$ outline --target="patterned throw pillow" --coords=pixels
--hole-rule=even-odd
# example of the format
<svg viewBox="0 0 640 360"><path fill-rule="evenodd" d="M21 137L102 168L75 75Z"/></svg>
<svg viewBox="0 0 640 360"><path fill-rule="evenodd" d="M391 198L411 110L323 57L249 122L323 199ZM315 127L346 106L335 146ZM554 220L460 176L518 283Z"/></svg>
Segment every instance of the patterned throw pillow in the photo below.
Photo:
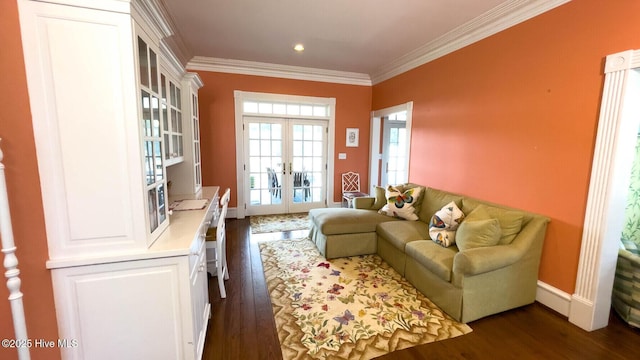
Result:
<svg viewBox="0 0 640 360"><path fill-rule="evenodd" d="M380 214L414 221L419 219L413 206L418 200L421 195L421 188L412 188L402 192L397 188L391 185L386 188L385 195L387 200L385 205L379 211Z"/></svg>
<svg viewBox="0 0 640 360"><path fill-rule="evenodd" d="M457 228L464 218L464 214L453 201L452 201L439 210L432 216L429 227L429 233L432 240L444 247L449 247L455 243L455 236Z"/></svg>

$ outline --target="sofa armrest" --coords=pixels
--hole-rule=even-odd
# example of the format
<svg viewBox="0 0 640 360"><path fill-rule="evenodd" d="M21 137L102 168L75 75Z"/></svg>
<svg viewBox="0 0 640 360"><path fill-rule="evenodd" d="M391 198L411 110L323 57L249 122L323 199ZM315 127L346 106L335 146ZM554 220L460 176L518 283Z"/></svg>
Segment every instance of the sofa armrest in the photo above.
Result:
<svg viewBox="0 0 640 360"><path fill-rule="evenodd" d="M475 248L460 252L454 256L453 272L467 276L471 276L487 272L511 265L517 262L524 254L516 248L509 245L498 245L496 246Z"/></svg>
<svg viewBox="0 0 640 360"><path fill-rule="evenodd" d="M356 209L362 209L369 210L373 209L373 206L375 202L375 197L357 197L353 199L353 207Z"/></svg>
<svg viewBox="0 0 640 360"><path fill-rule="evenodd" d="M539 263L540 258L547 225L549 219L541 216L536 216L524 227L516 237L511 244L486 247L481 247L470 249L457 253L454 258L453 269L454 274L469 276L480 274L509 266L527 257L531 257Z"/></svg>

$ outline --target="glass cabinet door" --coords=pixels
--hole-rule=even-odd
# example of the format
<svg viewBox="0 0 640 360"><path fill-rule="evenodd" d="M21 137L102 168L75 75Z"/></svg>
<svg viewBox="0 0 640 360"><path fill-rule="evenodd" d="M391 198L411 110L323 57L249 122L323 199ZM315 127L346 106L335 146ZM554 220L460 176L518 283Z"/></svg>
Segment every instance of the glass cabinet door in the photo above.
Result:
<svg viewBox="0 0 640 360"><path fill-rule="evenodd" d="M171 165L183 161L184 157L183 128L181 91L180 87L162 73L161 77L163 86L163 114L165 113L165 120L163 123L163 135L165 147L164 154L164 158L166 161L166 165Z"/></svg>
<svg viewBox="0 0 640 360"><path fill-rule="evenodd" d="M141 128L144 159L144 175L146 190L146 205L148 213L148 231L152 234L168 220L166 208L165 183L165 167L163 153L163 138L162 127L166 122L167 107L164 100L166 96L163 84L164 76L160 77L158 66L158 58L155 52L147 44L143 38L138 37L138 54L140 85Z"/></svg>

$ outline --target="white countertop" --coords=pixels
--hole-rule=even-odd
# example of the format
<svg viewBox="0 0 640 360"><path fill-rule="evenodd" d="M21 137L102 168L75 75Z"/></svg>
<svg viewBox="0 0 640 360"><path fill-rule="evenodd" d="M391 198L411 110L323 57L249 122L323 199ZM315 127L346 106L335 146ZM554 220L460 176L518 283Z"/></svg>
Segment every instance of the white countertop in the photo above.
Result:
<svg viewBox="0 0 640 360"><path fill-rule="evenodd" d="M59 259L47 261L47 268L56 268L97 264L178 256L190 255L193 240L199 235L199 230L209 210L212 205L211 200L219 189L218 185L217 186L203 187L201 194L171 196L167 205L176 200L189 199L208 199L207 205L202 210L192 210L174 211L170 216L169 225L150 247L143 249L135 249L122 252L106 254L99 256L84 256L80 258Z"/></svg>

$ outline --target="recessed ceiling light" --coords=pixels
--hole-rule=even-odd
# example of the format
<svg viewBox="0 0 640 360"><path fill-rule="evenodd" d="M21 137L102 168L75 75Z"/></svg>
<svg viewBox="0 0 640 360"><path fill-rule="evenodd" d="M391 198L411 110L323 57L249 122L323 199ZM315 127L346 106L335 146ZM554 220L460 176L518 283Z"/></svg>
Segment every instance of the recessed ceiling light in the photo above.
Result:
<svg viewBox="0 0 640 360"><path fill-rule="evenodd" d="M304 48L303 44L297 44L294 46L294 50L298 52L302 52L304 49Z"/></svg>

